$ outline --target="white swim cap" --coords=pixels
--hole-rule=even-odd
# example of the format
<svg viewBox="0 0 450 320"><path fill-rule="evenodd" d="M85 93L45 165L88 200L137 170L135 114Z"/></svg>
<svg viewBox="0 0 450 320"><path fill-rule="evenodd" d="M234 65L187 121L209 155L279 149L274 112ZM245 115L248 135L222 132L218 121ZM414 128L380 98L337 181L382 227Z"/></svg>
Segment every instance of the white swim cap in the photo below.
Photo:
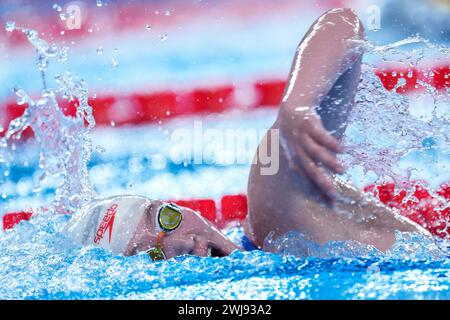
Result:
<svg viewBox="0 0 450 320"><path fill-rule="evenodd" d="M82 245L98 245L110 251L115 254L122 255L124 254L130 241L134 235L137 227L142 218L146 214L146 210L152 202L149 199L141 196L124 195L101 199L97 201L81 212L73 216L66 228L67 234L76 242Z"/></svg>

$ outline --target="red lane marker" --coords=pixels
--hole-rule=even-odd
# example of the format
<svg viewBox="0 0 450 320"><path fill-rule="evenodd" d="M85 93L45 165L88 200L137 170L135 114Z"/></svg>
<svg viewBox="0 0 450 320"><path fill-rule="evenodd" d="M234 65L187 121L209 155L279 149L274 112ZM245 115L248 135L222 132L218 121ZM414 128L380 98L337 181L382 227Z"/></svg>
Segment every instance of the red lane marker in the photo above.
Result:
<svg viewBox="0 0 450 320"><path fill-rule="evenodd" d="M205 218L214 223L218 222L217 221L217 217L216 212L217 212L216 205L215 201L211 199L197 199L193 200L178 200L172 201L179 205L185 207L189 208L196 211L200 211L201 215Z"/></svg>
<svg viewBox="0 0 450 320"><path fill-rule="evenodd" d="M103 97L91 98L87 101L92 108L92 112L95 119L99 124L111 124L112 119L111 118L110 113L113 109L112 107L116 100L116 98L112 96L105 96Z"/></svg>
<svg viewBox="0 0 450 320"><path fill-rule="evenodd" d="M89 99L97 125L101 126L150 123L183 115L214 113L224 112L233 108L237 105L235 94L235 87L231 85L224 85L219 87L205 88L197 88L189 92L181 92L177 93L170 90L150 93L138 93L127 96L117 96L107 95ZM408 93L417 90L423 90L424 86L419 84L419 80L438 89L450 88L450 72L449 66L438 66L430 72L420 71L412 68L382 69L375 70L383 85L388 91L396 87L401 77L406 83L395 90L399 93ZM263 106L276 106L280 105L286 82L280 80L260 81L255 83L253 89L256 95L256 102L249 108L257 108ZM0 106L3 127L6 128L9 122L22 114L26 106L19 106L14 101L4 106ZM77 101L63 101L59 103L65 114L75 116ZM32 135L31 129L24 132L24 138ZM4 135L5 131L0 132L0 137Z"/></svg>
<svg viewBox="0 0 450 320"><path fill-rule="evenodd" d="M212 89L198 89L194 90L191 94L191 99L193 99L194 111L201 113L205 112L208 113L213 113L222 112L233 107L234 101L233 99L234 87L230 85Z"/></svg>
<svg viewBox="0 0 450 320"><path fill-rule="evenodd" d="M25 221L30 219L33 213L29 212L14 212L12 213L8 213L3 216L3 230L7 230L12 228L20 222L25 220Z"/></svg>
<svg viewBox="0 0 450 320"><path fill-rule="evenodd" d="M151 94L138 94L134 95L132 99L139 105L140 111L139 118L139 122L152 122L167 118L176 116L186 111L177 109L177 95L173 92L167 91L165 92L158 92Z"/></svg>
<svg viewBox="0 0 450 320"><path fill-rule="evenodd" d="M226 223L237 220L242 220L246 219L248 207L247 202L247 196L244 194L240 194L238 195L226 195L222 197L221 202L221 208L222 222Z"/></svg>
<svg viewBox="0 0 450 320"><path fill-rule="evenodd" d="M410 198L406 200L406 191L401 189L396 192L394 183L386 183L381 185L370 185L365 187L364 191L372 194L389 207L398 209L402 215L421 225L427 229L433 234L440 237L449 237L450 229L450 208L441 208L443 201L432 196L426 188L419 184L415 184L415 190ZM171 200L181 206L187 207L200 212L202 216L214 223L221 228L233 222L242 223L246 218L248 207L248 202L245 194L239 194L235 195L226 195L221 198L220 203L220 218L218 215L218 210L214 199ZM3 230L10 229L21 221L30 219L32 212L22 212L8 213L3 216ZM435 192L440 196L450 202L450 185L444 184Z"/></svg>
<svg viewBox="0 0 450 320"><path fill-rule="evenodd" d="M401 94L411 92L423 87L417 83L419 75L419 71L414 68L405 68L403 69L380 69L375 72L380 79L383 85L386 89L390 91L396 87L401 78L405 83L397 88L396 92Z"/></svg>
<svg viewBox="0 0 450 320"><path fill-rule="evenodd" d="M448 66L440 66L442 67L435 68L433 77L434 81L434 87L440 90L446 88L450 88L450 67Z"/></svg>
<svg viewBox="0 0 450 320"><path fill-rule="evenodd" d="M25 110L28 106L28 104L20 105L19 105L15 103L8 103L6 106L6 112L5 116L2 116L3 119L0 120L2 125L4 129L1 133L0 131L0 137L4 136L8 127L10 121L23 115L23 114ZM26 139L32 137L33 133L31 129L27 128L22 134L22 138ZM0 111L1 116L3 112Z"/></svg>
<svg viewBox="0 0 450 320"><path fill-rule="evenodd" d="M450 229L450 208L440 208L444 201L431 196L430 191L420 184L415 182L414 191L411 197L407 201L405 198L407 194L405 190L401 189L395 193L395 187L394 183L386 183L382 185L368 185L363 191L371 193L383 203L392 208L398 209L402 215L417 223L427 229L433 234L442 238L449 237ZM450 202L450 187L444 183L435 193L443 197Z"/></svg>
<svg viewBox="0 0 450 320"><path fill-rule="evenodd" d="M241 194L242 195L227 195L222 198L220 202L221 204L222 218L219 220L217 213L216 201L212 199L198 199L176 200L169 200L170 202L174 202L179 205L185 207L190 208L201 213L201 215L205 218L221 227L233 221L238 221L240 222L245 219L247 211L247 200L246 196ZM3 216L3 229L5 230L10 229L21 221L25 221L30 219L32 215L32 212L16 212L8 213Z"/></svg>
<svg viewBox="0 0 450 320"><path fill-rule="evenodd" d="M282 97L286 83L284 80L276 80L274 81L258 82L255 84L255 88L257 95L257 101L255 107L264 106L277 106L281 103Z"/></svg>

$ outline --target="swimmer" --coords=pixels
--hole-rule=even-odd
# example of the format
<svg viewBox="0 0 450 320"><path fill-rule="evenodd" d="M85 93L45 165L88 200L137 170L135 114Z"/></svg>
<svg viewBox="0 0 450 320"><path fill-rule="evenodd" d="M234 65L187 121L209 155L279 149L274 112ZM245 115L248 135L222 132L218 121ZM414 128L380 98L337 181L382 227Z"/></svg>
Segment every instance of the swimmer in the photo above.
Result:
<svg viewBox="0 0 450 320"><path fill-rule="evenodd" d="M173 203L168 203L158 200L151 200L145 197L130 195L123 195L98 200L83 211L73 217L67 226L65 232L77 243L84 246L91 245L100 246L117 255L130 256L140 252L147 252L153 260L161 260L187 254L191 254L199 256L224 256L239 248L213 225L197 212L187 208L180 207Z"/></svg>
<svg viewBox="0 0 450 320"><path fill-rule="evenodd" d="M271 129L277 130L280 143L279 171L273 175L261 175L261 165L258 161L252 166L248 183L249 212L244 226L245 234L254 245L260 248L271 231L274 237L283 235L290 231L299 231L318 244L323 244L329 241L340 241L355 240L364 244L371 245L384 252L395 243L395 231L408 232L417 232L432 237L426 230L373 199L369 199L360 191L348 184L336 179L335 174L343 173L344 169L335 156L343 151L341 140L353 105L360 74L363 51L360 45L366 40L363 25L351 9L333 9L324 14L314 22L298 46L277 118ZM271 136L269 131L258 147L269 148Z"/></svg>
<svg viewBox="0 0 450 320"><path fill-rule="evenodd" d="M336 179L334 175L345 170L336 158L336 154L342 152L341 141L354 100L358 83L363 52L361 44L365 39L364 28L356 15L351 9L335 9L327 12L314 22L298 47L277 118L272 127L278 135L267 134L257 149L271 146L271 138L280 138L279 169L275 174L263 175L259 161L252 165L248 183L249 212L244 225L245 237L243 243L243 249L262 248L267 235L281 236L291 231L301 232L317 243L322 244L334 240L340 241L355 240L364 244L372 245L382 251L389 249L395 241L395 231L423 233L429 236L427 231L373 199L368 199L357 189ZM172 204L137 196L117 196L98 201L71 219L66 232L81 245L98 245L117 254L128 256L145 251L155 260L170 258L184 254L224 256L240 248L195 211Z"/></svg>

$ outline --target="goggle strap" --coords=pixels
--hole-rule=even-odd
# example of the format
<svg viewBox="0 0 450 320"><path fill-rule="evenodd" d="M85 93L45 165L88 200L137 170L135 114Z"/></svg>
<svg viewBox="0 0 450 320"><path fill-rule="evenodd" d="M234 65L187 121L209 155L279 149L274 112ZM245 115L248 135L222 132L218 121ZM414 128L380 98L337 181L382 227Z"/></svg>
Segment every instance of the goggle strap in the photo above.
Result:
<svg viewBox="0 0 450 320"><path fill-rule="evenodd" d="M162 251L162 241L164 237L165 233L165 231L160 231L157 236L156 243L157 243L157 247L161 248Z"/></svg>

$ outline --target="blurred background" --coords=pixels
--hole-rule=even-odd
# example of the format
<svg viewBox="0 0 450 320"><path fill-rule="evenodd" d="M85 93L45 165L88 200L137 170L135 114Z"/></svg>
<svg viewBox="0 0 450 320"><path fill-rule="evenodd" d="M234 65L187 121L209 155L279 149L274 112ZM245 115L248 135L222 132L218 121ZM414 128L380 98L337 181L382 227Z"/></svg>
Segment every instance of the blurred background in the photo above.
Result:
<svg viewBox="0 0 450 320"><path fill-rule="evenodd" d="M81 75L87 82L92 94L110 94L164 90L190 89L195 86L214 86L252 83L256 80L268 80L285 79L297 44L313 21L324 11L334 7L345 6L356 10L365 26L370 40L387 43L420 33L423 37L436 42L448 42L450 38L450 0L353 0L349 1L329 0L296 1L290 0L214 0L114 1L110 0L70 1L2 1L0 3L0 22L3 26L8 21L14 21L18 25L35 29L45 40L69 47L71 52L69 61L71 69ZM0 98L12 99L11 87L19 84L29 91L40 90L40 79L34 67L34 52L20 33L10 33L0 28L0 84Z"/></svg>

